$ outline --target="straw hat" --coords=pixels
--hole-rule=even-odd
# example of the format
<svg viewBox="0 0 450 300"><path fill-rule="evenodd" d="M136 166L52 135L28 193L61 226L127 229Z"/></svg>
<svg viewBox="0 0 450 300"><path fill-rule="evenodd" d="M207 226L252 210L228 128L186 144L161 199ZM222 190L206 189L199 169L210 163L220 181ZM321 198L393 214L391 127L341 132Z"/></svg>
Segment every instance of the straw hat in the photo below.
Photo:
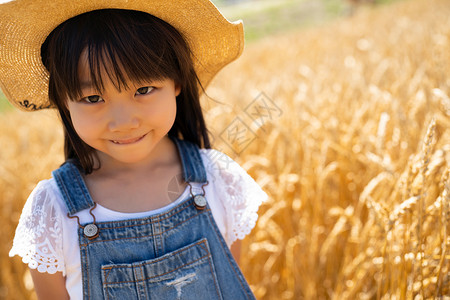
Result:
<svg viewBox="0 0 450 300"><path fill-rule="evenodd" d="M202 84L206 87L216 73L226 65L240 56L243 50L243 26L241 21L231 23L225 19L214 5L208 0L73 0L14 0L10 1L0 0L0 47L0 88L12 104L23 110L31 111L51 107L48 98L48 85L49 75L41 60L40 50L42 44L53 29L66 20L83 13L94 10L111 8L143 11L153 15L169 23L182 33L186 38L194 55L194 65Z"/></svg>

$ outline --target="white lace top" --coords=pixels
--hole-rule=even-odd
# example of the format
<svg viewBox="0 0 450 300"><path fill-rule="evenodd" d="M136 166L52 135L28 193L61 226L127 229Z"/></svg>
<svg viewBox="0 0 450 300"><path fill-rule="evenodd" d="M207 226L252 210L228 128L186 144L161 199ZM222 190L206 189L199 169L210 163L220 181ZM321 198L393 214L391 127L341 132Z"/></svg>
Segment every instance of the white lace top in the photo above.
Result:
<svg viewBox="0 0 450 300"><path fill-rule="evenodd" d="M53 274L61 271L66 277L66 287L71 299L82 299L81 266L77 231L78 227L77 219L67 218L67 210L55 180L51 178L40 182L30 195L23 209L9 256L19 255L30 268ZM243 239L255 225L258 216L257 211L261 203L266 200L267 196L251 177L235 162L226 155L218 151L210 149L200 149L201 156L205 166L209 183L205 188L206 197L217 225L229 246L237 239ZM171 204L159 209L145 212L133 213L123 213L111 210L97 204L94 213L98 222L123 220L133 218L140 218L163 212L178 204L189 196L189 188L186 188L182 195ZM88 222L92 219L87 209L77 214L82 224ZM201 187L194 185L194 189Z"/></svg>

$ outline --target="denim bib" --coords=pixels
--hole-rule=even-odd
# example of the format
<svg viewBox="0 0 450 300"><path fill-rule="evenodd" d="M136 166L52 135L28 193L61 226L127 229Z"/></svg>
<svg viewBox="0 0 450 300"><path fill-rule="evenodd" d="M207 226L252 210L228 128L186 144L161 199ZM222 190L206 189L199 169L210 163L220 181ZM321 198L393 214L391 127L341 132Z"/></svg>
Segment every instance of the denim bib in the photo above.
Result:
<svg viewBox="0 0 450 300"><path fill-rule="evenodd" d="M197 300L228 299L255 299L215 222L210 209L203 195L194 195L192 195L168 211L144 218L107 222L93 222L81 225L78 231L81 259L83 294L83 299L193 299ZM52 173L62 194L70 216L84 209L91 209L95 206L85 184L82 175L74 164L68 162ZM189 142L173 138L181 158L183 169L183 178L188 183L194 182L207 183L206 172L197 146Z"/></svg>

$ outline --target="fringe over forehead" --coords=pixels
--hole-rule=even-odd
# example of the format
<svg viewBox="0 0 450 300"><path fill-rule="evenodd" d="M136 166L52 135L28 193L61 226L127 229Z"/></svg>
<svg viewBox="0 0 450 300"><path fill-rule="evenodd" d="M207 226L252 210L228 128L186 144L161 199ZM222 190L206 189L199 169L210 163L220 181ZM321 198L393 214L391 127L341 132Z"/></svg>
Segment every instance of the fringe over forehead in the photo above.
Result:
<svg viewBox="0 0 450 300"><path fill-rule="evenodd" d="M70 19L58 26L49 36L41 48L42 61L50 73L50 84L55 84L54 89L58 95L49 95L51 101L75 100L81 97L81 84L78 72L79 63L84 51L86 51L90 73L90 80L94 88L100 92L104 91L104 79L101 74L107 74L108 78L119 91L128 88L130 81L137 84L150 80L156 80L168 78L183 86L183 70L192 68L192 63L188 46L179 32L169 24L149 14L137 11L113 9L105 9L85 13Z"/></svg>

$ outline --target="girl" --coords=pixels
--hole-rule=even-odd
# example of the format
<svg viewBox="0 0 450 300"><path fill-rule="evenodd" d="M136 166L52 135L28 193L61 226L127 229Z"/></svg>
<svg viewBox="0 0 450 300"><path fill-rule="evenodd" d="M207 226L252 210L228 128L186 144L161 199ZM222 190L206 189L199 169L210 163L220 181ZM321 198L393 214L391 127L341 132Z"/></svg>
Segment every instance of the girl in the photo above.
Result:
<svg viewBox="0 0 450 300"><path fill-rule="evenodd" d="M211 148L199 101L199 93L222 67L239 56L242 51L243 35L242 24L228 22L208 0L151 1L147 0L85 0L75 1L15 0L0 5L0 87L15 106L28 110L56 107L64 124L66 162L52 173L52 178L40 182L28 198L19 221L10 256L19 255L29 265L38 299L255 299L228 247L246 235L256 223L258 205L268 197L243 169L225 155Z"/></svg>

